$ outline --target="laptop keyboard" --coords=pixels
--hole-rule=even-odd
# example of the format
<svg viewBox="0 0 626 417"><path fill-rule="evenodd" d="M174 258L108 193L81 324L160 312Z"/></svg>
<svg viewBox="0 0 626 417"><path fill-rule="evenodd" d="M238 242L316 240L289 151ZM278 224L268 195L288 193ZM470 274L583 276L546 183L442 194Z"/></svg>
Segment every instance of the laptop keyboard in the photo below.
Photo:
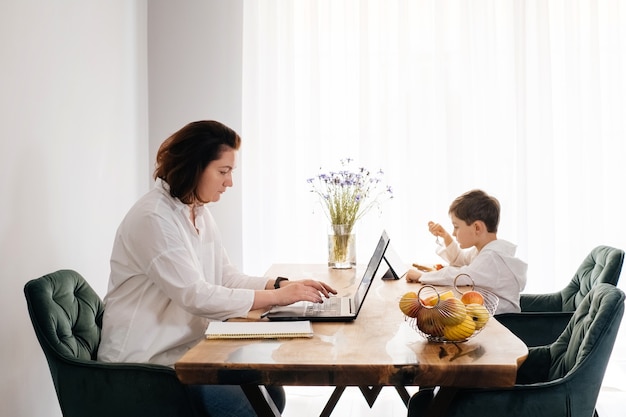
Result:
<svg viewBox="0 0 626 417"><path fill-rule="evenodd" d="M311 315L318 314L322 312L326 313L334 313L339 314L341 311L341 297L330 297L332 298L324 299L324 303L308 303L306 310L306 314Z"/></svg>

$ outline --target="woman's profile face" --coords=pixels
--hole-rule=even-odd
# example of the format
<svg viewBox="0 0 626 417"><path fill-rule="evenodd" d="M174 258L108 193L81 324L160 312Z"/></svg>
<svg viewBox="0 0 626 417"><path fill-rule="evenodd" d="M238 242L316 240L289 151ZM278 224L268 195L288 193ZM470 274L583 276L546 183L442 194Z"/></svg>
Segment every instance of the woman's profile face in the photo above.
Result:
<svg viewBox="0 0 626 417"><path fill-rule="evenodd" d="M235 167L235 163L237 151L231 148L229 148L223 151L219 159L211 161L207 166L202 174L197 187L196 193L199 199L204 203L215 202L219 201L221 194L225 192L228 187L232 187L233 183L232 178L232 172Z"/></svg>

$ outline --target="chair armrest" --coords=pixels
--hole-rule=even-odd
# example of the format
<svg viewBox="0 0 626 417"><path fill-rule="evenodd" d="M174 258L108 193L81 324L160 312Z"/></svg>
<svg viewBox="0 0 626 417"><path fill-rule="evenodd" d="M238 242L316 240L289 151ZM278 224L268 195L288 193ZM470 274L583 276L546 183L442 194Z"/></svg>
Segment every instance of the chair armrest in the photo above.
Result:
<svg viewBox="0 0 626 417"><path fill-rule="evenodd" d="M555 293L539 294L520 294L520 306L522 312L555 312L563 310L562 296L560 292Z"/></svg>
<svg viewBox="0 0 626 417"><path fill-rule="evenodd" d="M529 347L529 352L527 358L518 369L516 381L516 384L533 384L548 381L551 362L550 346Z"/></svg>
<svg viewBox="0 0 626 417"><path fill-rule="evenodd" d="M543 346L553 343L561 334L568 324L573 312L522 312L520 313L507 313L494 316L494 318L506 327L519 338L529 347L536 346Z"/></svg>

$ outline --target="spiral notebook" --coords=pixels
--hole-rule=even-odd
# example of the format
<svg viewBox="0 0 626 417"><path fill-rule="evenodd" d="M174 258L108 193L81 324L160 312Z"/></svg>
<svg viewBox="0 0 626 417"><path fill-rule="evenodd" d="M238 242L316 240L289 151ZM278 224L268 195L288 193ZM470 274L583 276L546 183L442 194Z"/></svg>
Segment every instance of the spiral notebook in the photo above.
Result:
<svg viewBox="0 0 626 417"><path fill-rule="evenodd" d="M314 335L310 321L276 322L259 321L257 322L210 322L205 332L206 339L251 339L266 338L270 339L275 338L290 338L305 337L310 338Z"/></svg>

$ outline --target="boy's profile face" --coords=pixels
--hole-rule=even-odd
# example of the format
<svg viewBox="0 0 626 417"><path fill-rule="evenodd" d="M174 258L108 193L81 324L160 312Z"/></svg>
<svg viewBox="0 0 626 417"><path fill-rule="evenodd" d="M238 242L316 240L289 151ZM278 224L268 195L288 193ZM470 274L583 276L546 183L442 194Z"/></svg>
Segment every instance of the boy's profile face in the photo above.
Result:
<svg viewBox="0 0 626 417"><path fill-rule="evenodd" d="M451 219L453 227L453 232L452 234L456 239L459 245L463 249L469 248L476 245L476 228L474 227L474 223L468 225L465 221L457 218L454 214L450 214Z"/></svg>

